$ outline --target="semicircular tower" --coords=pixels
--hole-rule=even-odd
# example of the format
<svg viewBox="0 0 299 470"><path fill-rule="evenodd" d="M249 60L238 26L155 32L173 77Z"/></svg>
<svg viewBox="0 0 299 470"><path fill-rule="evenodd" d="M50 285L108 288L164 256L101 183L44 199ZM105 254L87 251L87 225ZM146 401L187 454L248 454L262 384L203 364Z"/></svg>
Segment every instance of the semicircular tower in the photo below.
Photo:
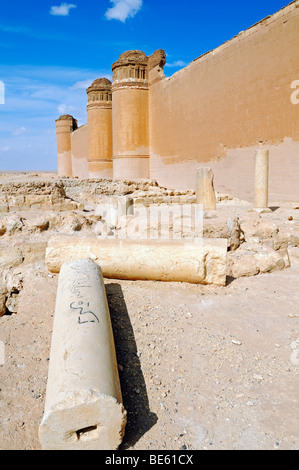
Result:
<svg viewBox="0 0 299 470"><path fill-rule="evenodd" d="M113 103L112 116L113 114L113 179L136 179L149 177L149 96L148 73L148 57L141 51L134 50L124 52L116 62L112 65L113 79L112 89Z"/></svg>
<svg viewBox="0 0 299 470"><path fill-rule="evenodd" d="M88 99L87 110L88 136L88 172L89 178L112 178L113 174L112 147L112 85L111 81L106 78L100 78L95 80L87 90Z"/></svg>
<svg viewBox="0 0 299 470"><path fill-rule="evenodd" d="M77 120L73 118L73 116L67 114L65 115L61 115L56 121L56 128L57 152L58 176L72 176L72 166L71 143L71 135L73 131L77 129Z"/></svg>

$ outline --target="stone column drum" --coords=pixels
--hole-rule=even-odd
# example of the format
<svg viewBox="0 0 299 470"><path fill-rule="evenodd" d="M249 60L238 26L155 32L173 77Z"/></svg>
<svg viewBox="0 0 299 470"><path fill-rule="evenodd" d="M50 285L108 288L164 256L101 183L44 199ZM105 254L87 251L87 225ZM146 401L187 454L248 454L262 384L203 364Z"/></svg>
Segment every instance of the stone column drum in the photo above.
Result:
<svg viewBox="0 0 299 470"><path fill-rule="evenodd" d="M49 271L57 273L65 262L76 259L89 257L101 266L104 277L114 279L149 280L158 280L166 282L181 282L222 285L226 285L227 239L172 240L136 240L124 239L120 240L106 238L102 239L92 236L61 235L50 238L46 251L46 264Z"/></svg>
<svg viewBox="0 0 299 470"><path fill-rule="evenodd" d="M204 167L197 170L196 181L196 190L197 204L203 205L203 210L211 211L216 210L216 199L214 187L214 175L212 169Z"/></svg>
<svg viewBox="0 0 299 470"><path fill-rule="evenodd" d="M77 121L70 115L61 115L56 121L57 152L58 176L72 176L72 166L71 143L71 134L77 127Z"/></svg>
<svg viewBox="0 0 299 470"><path fill-rule="evenodd" d="M254 208L259 209L268 209L268 186L269 164L269 150L260 149L256 151L255 160L255 189L254 204Z"/></svg>
<svg viewBox="0 0 299 470"><path fill-rule="evenodd" d="M43 450L116 450L120 444L124 433L126 421L126 413L123 407L112 328L101 270L91 259L81 259L63 264L60 271L54 320L44 415L39 428L39 437Z"/></svg>
<svg viewBox="0 0 299 470"><path fill-rule="evenodd" d="M113 175L112 146L112 100L111 81L105 78L98 78L87 90L88 99L87 110L88 138L88 170L89 178L105 178L112 179Z"/></svg>
<svg viewBox="0 0 299 470"><path fill-rule="evenodd" d="M149 97L148 74L148 57L141 51L127 51L120 56L119 60L112 65L113 77L112 93L113 97L113 179L136 179L149 177Z"/></svg>

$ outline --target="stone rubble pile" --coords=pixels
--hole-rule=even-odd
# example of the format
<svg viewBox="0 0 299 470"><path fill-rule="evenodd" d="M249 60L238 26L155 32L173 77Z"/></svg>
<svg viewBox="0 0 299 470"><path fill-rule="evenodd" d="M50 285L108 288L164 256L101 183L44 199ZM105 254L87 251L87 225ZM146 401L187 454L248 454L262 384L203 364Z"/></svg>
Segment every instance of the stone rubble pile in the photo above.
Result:
<svg viewBox="0 0 299 470"><path fill-rule="evenodd" d="M0 188L0 315L17 312L18 295L22 288L22 268L33 263L44 263L47 244L52 235L70 235L78 233L99 238L104 236L111 239L127 234L138 239L146 239L149 233L156 238L175 238L179 236L187 241L200 236L206 239L227 239L227 277L237 278L257 275L287 268L291 265L292 256L298 256L299 246L299 223L295 213L287 218L274 214L248 213L248 203L226 194L216 193L217 210L203 218L200 235L195 231L192 219L184 218L184 232L180 233L180 226L164 219L157 225L151 226L147 220L141 224L136 215L139 208L163 210L177 205L190 204L195 207L196 199L195 191L174 190L160 187L156 181L150 180L135 181L87 180L79 180L75 178L25 178L20 177L11 182L1 182ZM123 215L114 224L104 218L97 210L97 206L105 201L108 196L126 196L132 199L136 212ZM238 205L240 212L233 210ZM136 236L137 221L139 230Z"/></svg>

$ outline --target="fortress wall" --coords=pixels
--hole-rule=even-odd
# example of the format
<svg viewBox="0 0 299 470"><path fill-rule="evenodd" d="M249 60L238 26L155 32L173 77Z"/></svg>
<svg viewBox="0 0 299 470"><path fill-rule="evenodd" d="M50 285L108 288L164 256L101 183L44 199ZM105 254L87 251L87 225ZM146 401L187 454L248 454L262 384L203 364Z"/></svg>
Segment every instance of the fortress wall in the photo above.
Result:
<svg viewBox="0 0 299 470"><path fill-rule="evenodd" d="M72 168L73 176L76 176L80 178L88 178L88 129L87 125L83 125L76 130L71 134L71 142L72 164Z"/></svg>
<svg viewBox="0 0 299 470"><path fill-rule="evenodd" d="M201 57L171 77L150 85L150 154L151 176L164 186L182 188L195 188L195 169L200 166L211 166L215 174L215 190L226 191L252 201L254 178L254 151L260 144L270 149L270 178L269 182L270 200L299 199L299 104L291 103L291 94L299 99L299 94L290 85L299 78L299 1L297 0L271 17L267 18L216 49Z"/></svg>

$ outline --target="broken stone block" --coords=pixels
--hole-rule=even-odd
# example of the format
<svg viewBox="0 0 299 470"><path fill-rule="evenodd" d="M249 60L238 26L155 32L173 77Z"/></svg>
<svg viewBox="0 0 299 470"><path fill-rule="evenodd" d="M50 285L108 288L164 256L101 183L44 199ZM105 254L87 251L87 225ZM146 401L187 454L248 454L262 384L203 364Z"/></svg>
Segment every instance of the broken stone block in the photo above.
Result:
<svg viewBox="0 0 299 470"><path fill-rule="evenodd" d="M257 239L261 241L270 239L274 237L278 234L279 230L277 224L270 220L265 220L258 218L259 219L247 220L241 223L241 228L244 233L245 241L249 242L253 239Z"/></svg>
<svg viewBox="0 0 299 470"><path fill-rule="evenodd" d="M234 251L240 246L241 242L241 236L242 232L238 218L222 218L221 217L214 219L204 219L203 226L203 237L208 238L226 238L228 241L228 247L230 251Z"/></svg>
<svg viewBox="0 0 299 470"><path fill-rule="evenodd" d="M30 243L30 242L22 244L22 254L24 258L23 262L27 264L35 263L40 262L44 260L46 250L47 242L36 242L37 241Z"/></svg>
<svg viewBox="0 0 299 470"><path fill-rule="evenodd" d="M234 278L245 277L249 277L257 275L259 271L256 260L250 251L240 249L232 253L228 253L228 262L227 275Z"/></svg>
<svg viewBox="0 0 299 470"><path fill-rule="evenodd" d="M19 292L15 291L13 291L7 296L6 305L6 310L11 313L17 313L18 311L18 306Z"/></svg>
<svg viewBox="0 0 299 470"><path fill-rule="evenodd" d="M4 282L0 281L0 317L3 316L6 312L6 305L7 291L6 286L2 283Z"/></svg>
<svg viewBox="0 0 299 470"><path fill-rule="evenodd" d="M15 215L10 215L6 220L6 230L7 234L12 235L13 235L18 232L22 231L23 227L23 223L21 218Z"/></svg>
<svg viewBox="0 0 299 470"><path fill-rule="evenodd" d="M21 251L17 248L11 247L12 248L7 248L1 249L0 254L0 268L2 271L5 269L14 267L20 265L23 261L23 256Z"/></svg>
<svg viewBox="0 0 299 470"><path fill-rule="evenodd" d="M232 253L228 253L228 270L227 274L235 278L253 276L262 273L268 273L286 268L288 264L285 259L285 253L281 253L272 249L272 248L259 244L254 244L244 243L239 249Z"/></svg>
<svg viewBox="0 0 299 470"><path fill-rule="evenodd" d="M31 231L44 231L48 229L50 224L49 217L45 216L47 215L43 215L39 217L34 219L28 219L26 222L26 228L27 228Z"/></svg>
<svg viewBox="0 0 299 470"><path fill-rule="evenodd" d="M53 202L53 200L51 196L49 195L43 195L33 194L35 195L31 195L25 196L25 201L24 201L27 205L32 206L40 205L49 204L51 205Z"/></svg>
<svg viewBox="0 0 299 470"><path fill-rule="evenodd" d="M297 225L292 225L288 226L283 226L279 227L279 241L280 243L284 242L287 243L287 246L292 247L299 247L299 226Z"/></svg>
<svg viewBox="0 0 299 470"><path fill-rule="evenodd" d="M1 203L0 201L0 213L3 212L8 212L9 210L9 205L6 203Z"/></svg>
<svg viewBox="0 0 299 470"><path fill-rule="evenodd" d="M2 220L0 220L0 236L4 235L6 232L6 223Z"/></svg>

